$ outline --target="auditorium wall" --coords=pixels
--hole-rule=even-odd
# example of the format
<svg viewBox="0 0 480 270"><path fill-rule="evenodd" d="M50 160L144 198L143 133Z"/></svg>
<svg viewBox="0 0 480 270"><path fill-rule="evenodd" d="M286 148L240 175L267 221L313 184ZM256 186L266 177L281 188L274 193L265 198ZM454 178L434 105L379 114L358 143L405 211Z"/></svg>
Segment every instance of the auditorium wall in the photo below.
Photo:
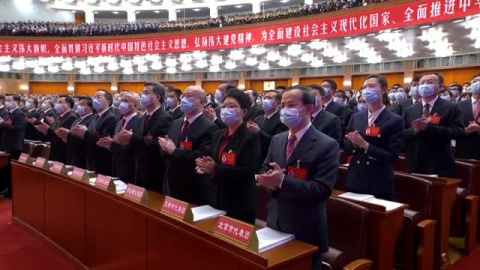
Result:
<svg viewBox="0 0 480 270"><path fill-rule="evenodd" d="M398 84L403 85L404 83L404 73L392 73L388 74L380 74L387 79L388 86L390 89L394 84ZM369 74L364 74L366 75L356 75L352 76L352 89L357 90L362 89L364 81Z"/></svg>
<svg viewBox="0 0 480 270"><path fill-rule="evenodd" d="M118 83L118 92L124 91L127 90L132 91L137 93L141 93L143 91L144 87L144 83L143 82L141 83Z"/></svg>
<svg viewBox="0 0 480 270"><path fill-rule="evenodd" d="M292 79L291 79L285 78L287 79L272 79L252 80L247 80L245 83L245 89L251 89L255 90L260 93L265 91L264 90L264 82L269 81L274 81L275 83L275 87L282 86L288 87L292 85Z"/></svg>
<svg viewBox="0 0 480 270"><path fill-rule="evenodd" d="M478 67L473 67L469 68L458 68L438 70L432 70L418 71L414 72L414 76L420 76L426 73L427 72L437 72L441 73L444 77L445 81L445 85L449 86L448 85L455 82L461 84L463 84L467 82L469 83L475 75L480 74L480 68Z"/></svg>
<svg viewBox="0 0 480 270"><path fill-rule="evenodd" d="M35 21L75 22L75 14L70 11L51 10L47 8L46 4L40 1L36 0L2 0L0 3L0 15L1 21L26 21L30 20Z"/></svg>
<svg viewBox="0 0 480 270"><path fill-rule="evenodd" d="M300 78L299 83L299 84L304 85L318 84L321 85L323 81L329 79L329 80L333 80L337 85L338 89L342 89L344 88L343 83L343 76L337 76L333 77L312 77Z"/></svg>
<svg viewBox="0 0 480 270"><path fill-rule="evenodd" d="M186 88L190 86L195 85L195 81L177 82L170 81L168 82L162 81L161 83L165 86L171 86L175 88L179 89L183 92Z"/></svg>
<svg viewBox="0 0 480 270"><path fill-rule="evenodd" d="M97 91L101 89L106 90L110 92L111 84L109 83L76 83L76 94L81 95L87 95L94 96Z"/></svg>
<svg viewBox="0 0 480 270"><path fill-rule="evenodd" d="M30 93L35 94L71 94L71 92L68 92L67 87L68 86L66 82L57 82L59 83L51 82L31 82L29 86L30 90Z"/></svg>

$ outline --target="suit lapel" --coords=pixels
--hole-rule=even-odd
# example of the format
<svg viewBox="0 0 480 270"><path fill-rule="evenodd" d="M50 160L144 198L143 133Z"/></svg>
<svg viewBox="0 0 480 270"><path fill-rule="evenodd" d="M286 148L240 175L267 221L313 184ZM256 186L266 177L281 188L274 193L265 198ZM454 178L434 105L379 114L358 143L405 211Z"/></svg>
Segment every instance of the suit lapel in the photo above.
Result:
<svg viewBox="0 0 480 270"><path fill-rule="evenodd" d="M445 103L444 102L441 98L438 98L435 103L430 112L430 115L443 115L444 109L443 111ZM445 102L447 102L446 100Z"/></svg>
<svg viewBox="0 0 480 270"><path fill-rule="evenodd" d="M288 138L289 132L284 132L286 133L281 134L279 138L280 141L279 144L280 147L273 148L276 150L273 154L273 160L276 160L278 164L281 168L286 168L287 161L286 160L286 151L288 140ZM278 158L278 159L276 158L277 156Z"/></svg>
<svg viewBox="0 0 480 270"><path fill-rule="evenodd" d="M474 121L473 109L472 102L469 100L467 100L464 105L464 110L463 112L467 119L466 119L468 123Z"/></svg>
<svg viewBox="0 0 480 270"><path fill-rule="evenodd" d="M374 123L375 123L375 126L380 127L384 122L388 121L389 115L389 114L388 110L385 110L385 108L382 112L377 118Z"/></svg>
<svg viewBox="0 0 480 270"><path fill-rule="evenodd" d="M310 126L310 127L305 133L298 143L290 157L287 162L287 165L292 166L296 166L296 162L299 158L300 156L304 154L308 151L313 147L311 134L315 131L313 126Z"/></svg>

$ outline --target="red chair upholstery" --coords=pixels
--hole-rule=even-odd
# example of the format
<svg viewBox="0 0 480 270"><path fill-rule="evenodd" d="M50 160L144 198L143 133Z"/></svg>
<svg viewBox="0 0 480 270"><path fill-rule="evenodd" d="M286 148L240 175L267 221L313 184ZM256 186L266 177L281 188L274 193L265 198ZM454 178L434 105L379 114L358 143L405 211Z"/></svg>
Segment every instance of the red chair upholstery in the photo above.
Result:
<svg viewBox="0 0 480 270"><path fill-rule="evenodd" d="M329 265L333 270L342 269L353 263L359 265L359 269L365 269L365 266L372 262L362 259L366 257L367 230L368 222L367 218L369 210L363 206L338 198L332 197L327 200L327 214L330 248L328 252L323 255L323 260L325 261L325 265ZM360 259L364 263L359 263Z"/></svg>

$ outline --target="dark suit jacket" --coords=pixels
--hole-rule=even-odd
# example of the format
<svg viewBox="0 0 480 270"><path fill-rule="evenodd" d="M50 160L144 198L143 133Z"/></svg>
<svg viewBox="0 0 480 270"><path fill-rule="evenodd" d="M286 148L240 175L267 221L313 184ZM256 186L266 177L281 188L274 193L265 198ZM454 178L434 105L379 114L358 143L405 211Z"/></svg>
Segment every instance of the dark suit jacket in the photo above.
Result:
<svg viewBox="0 0 480 270"><path fill-rule="evenodd" d="M245 117L244 116L244 121L252 121L259 116L264 115L265 113L263 109L260 105L256 104L254 104L249 110Z"/></svg>
<svg viewBox="0 0 480 270"><path fill-rule="evenodd" d="M217 126L219 129L223 129L227 128L227 126L221 119L220 115L221 111L221 107L219 106L215 108L216 117L217 117L214 122Z"/></svg>
<svg viewBox="0 0 480 270"><path fill-rule="evenodd" d="M270 145L272 137L277 134L287 131L288 129L280 120L280 111L278 111L269 118L271 119L267 119L265 115L261 115L257 117L254 121L259 125L260 129L259 134L260 138L261 156L260 160L263 162L268 152L268 149Z"/></svg>
<svg viewBox="0 0 480 270"><path fill-rule="evenodd" d="M9 114L8 110L4 107L3 107L1 108L0 109L0 118L4 119L5 121L8 118Z"/></svg>
<svg viewBox="0 0 480 270"><path fill-rule="evenodd" d="M348 106L350 109L354 110L354 109L357 105L357 99L352 97L349 101Z"/></svg>
<svg viewBox="0 0 480 270"><path fill-rule="evenodd" d="M401 116L402 115L401 110L400 104L396 103L392 104L390 104L390 105L387 109L396 114Z"/></svg>
<svg viewBox="0 0 480 270"><path fill-rule="evenodd" d="M87 168L99 174L108 175L112 175L112 156L110 151L102 147L96 145L97 141L102 137L113 136L117 120L117 119L108 109L97 120L97 114L94 121L91 125L89 129L85 132L84 139L87 145Z"/></svg>
<svg viewBox="0 0 480 270"><path fill-rule="evenodd" d="M406 168L408 172L426 174L436 174L444 176L453 176L455 173L455 160L452 152L451 141L452 140L462 137L464 133L461 110L457 104L438 98L431 110L430 115L437 115L441 117L440 125L429 123L427 129L415 135L411 124L413 120L421 118L423 109L422 101L407 108L403 115L405 123L406 149L405 148L406 160Z"/></svg>
<svg viewBox="0 0 480 270"><path fill-rule="evenodd" d="M456 149L455 153L457 158L470 159L475 159L480 160L480 133L473 133L467 134L465 131L464 135L456 140ZM457 103L462 111L463 120L463 124L466 128L470 123L474 121L473 108L471 100L465 100Z"/></svg>
<svg viewBox="0 0 480 270"><path fill-rule="evenodd" d="M271 198L268 204L268 212L267 223L268 227L288 233L294 234L296 239L318 246L320 254L328 251L328 232L325 201L329 198L336 182L339 163L339 146L337 142L311 126L305 133L299 142L288 160L286 160L286 150L289 132L284 132L273 137L267 157L264 162L262 171L266 171L270 168L269 163L276 162L282 169L299 164L300 168L307 170L307 180L301 180L285 174L281 188L271 192Z"/></svg>
<svg viewBox="0 0 480 270"><path fill-rule="evenodd" d="M122 116L119 111L118 108L117 108L113 106L112 106L107 110L109 111L115 116L117 120L119 120L123 117Z"/></svg>
<svg viewBox="0 0 480 270"><path fill-rule="evenodd" d="M322 132L338 142L339 144L342 140L342 133L341 122L340 118L335 115L324 110L321 110L315 118L313 119L312 124L316 129Z"/></svg>
<svg viewBox="0 0 480 270"><path fill-rule="evenodd" d="M35 127L35 123L33 124L27 122L26 129L25 139L32 140L41 140L42 136L43 137L41 133L37 131ZM40 120L40 113L36 110L32 110L34 111L27 112L26 116L28 120L29 119L36 118L37 120L37 124Z"/></svg>
<svg viewBox="0 0 480 270"><path fill-rule="evenodd" d="M56 127L56 123L57 121L58 115L54 109L51 109L46 112L42 113L42 120L40 120L48 125L49 125L47 121L45 120L46 116L52 117L54 118L54 122L51 124L50 125L51 126L54 128Z"/></svg>
<svg viewBox="0 0 480 270"><path fill-rule="evenodd" d="M70 132L67 136L67 164L77 167L82 168L87 168L87 145L86 141L80 138L75 136ZM95 119L95 115L91 114L83 119L79 118L75 120L72 126L83 125L90 129Z"/></svg>
<svg viewBox="0 0 480 270"><path fill-rule="evenodd" d="M228 129L219 130L212 134L211 152L210 155L216 162L215 171L212 181L217 190L216 199L216 207L226 211L228 216L254 224L257 205L255 183L254 175L260 166L260 152L259 135L248 130L245 124L240 126L237 132L226 147L224 152L230 152L236 154L236 163L234 166L222 164L218 158L221 153L219 153L219 147L224 134L228 132Z"/></svg>
<svg viewBox="0 0 480 270"><path fill-rule="evenodd" d="M381 137L372 137L365 134L366 129L368 125L368 111L360 112L353 115L346 132L358 131L369 144L368 152L355 146L348 140L346 140L344 150L347 156L353 156L348 169L348 189L353 192L371 194L379 198L392 200L394 193L394 182L393 171L403 144L404 128L403 118L386 109L384 109L375 121L375 127L381 127Z"/></svg>
<svg viewBox="0 0 480 270"><path fill-rule="evenodd" d="M163 185L166 169L166 165L165 158L160 155L160 148L158 142L158 137L163 137L168 134L172 122L172 118L161 106L152 116L147 125L145 125L146 115L143 115L141 119L137 122L140 126L139 130L142 130L142 134L133 134L131 141L132 148L135 152L137 163L137 182L139 185L151 190L158 192L163 192Z"/></svg>
<svg viewBox="0 0 480 270"><path fill-rule="evenodd" d="M22 110L16 109L11 113L10 113L5 121L0 124L1 140L1 150L9 153L13 153L18 152L23 150L23 147L25 135L26 123L27 123L25 115ZM10 121L12 123L6 123Z"/></svg>
<svg viewBox="0 0 480 270"><path fill-rule="evenodd" d="M51 160L60 162L65 163L67 162L67 144L55 134L55 130L59 128L63 128L70 129L72 125L77 118L73 111L69 111L62 117L59 116L56 127L54 130L51 126L47 131L47 135L42 139L45 141L50 141L51 144L50 157Z"/></svg>
<svg viewBox="0 0 480 270"><path fill-rule="evenodd" d="M179 138L184 123L184 119L177 119L173 121L168 136L175 144L177 148L174 151L168 158L168 168L167 172L169 188L172 196L181 200L198 205L211 204L211 186L209 180L197 174L195 170L195 159L203 156L207 156L210 152L212 134L219 128L201 114L194 122L190 124L187 130L187 140L192 143L192 150L185 150L180 148L180 143Z"/></svg>
<svg viewBox="0 0 480 270"><path fill-rule="evenodd" d="M177 119L182 118L184 117L184 113L183 112L180 108L179 105L173 112L169 110L170 111L168 111L172 118L172 120L176 120Z"/></svg>
<svg viewBox="0 0 480 270"><path fill-rule="evenodd" d="M111 146L111 150L113 157L113 176L119 177L123 182L128 183L137 184L136 179L136 164L135 155L131 154L135 151L134 150L131 145L124 146L113 142ZM130 119L125 128L127 130L131 130L134 134L141 135L143 131L139 129L138 121L140 121L142 115L138 114ZM118 120L115 128L114 135L120 132L123 124L123 118Z"/></svg>
<svg viewBox="0 0 480 270"><path fill-rule="evenodd" d="M342 121L343 123L344 117L344 111L345 107L336 103L332 100L328 105L328 106L324 108L326 111L331 113L334 114L339 117Z"/></svg>

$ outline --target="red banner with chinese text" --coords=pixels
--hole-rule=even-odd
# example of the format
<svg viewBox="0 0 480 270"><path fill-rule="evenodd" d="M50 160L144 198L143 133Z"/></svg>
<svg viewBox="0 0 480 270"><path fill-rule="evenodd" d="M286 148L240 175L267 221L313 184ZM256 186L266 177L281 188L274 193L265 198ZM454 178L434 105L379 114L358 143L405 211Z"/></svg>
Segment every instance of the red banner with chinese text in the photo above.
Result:
<svg viewBox="0 0 480 270"><path fill-rule="evenodd" d="M402 5L396 6L355 14L299 23L255 28L245 30L231 31L201 35L189 35L176 37L138 39L82 41L61 41L61 36L58 41L28 41L26 36L24 41L0 41L0 56L76 56L81 57L90 56L162 54L167 53L178 53L199 50L215 50L248 47L255 45L289 43L321 39L329 39L377 32L382 30L402 28L434 22L446 21L473 15L480 14L480 0L425 0Z"/></svg>

